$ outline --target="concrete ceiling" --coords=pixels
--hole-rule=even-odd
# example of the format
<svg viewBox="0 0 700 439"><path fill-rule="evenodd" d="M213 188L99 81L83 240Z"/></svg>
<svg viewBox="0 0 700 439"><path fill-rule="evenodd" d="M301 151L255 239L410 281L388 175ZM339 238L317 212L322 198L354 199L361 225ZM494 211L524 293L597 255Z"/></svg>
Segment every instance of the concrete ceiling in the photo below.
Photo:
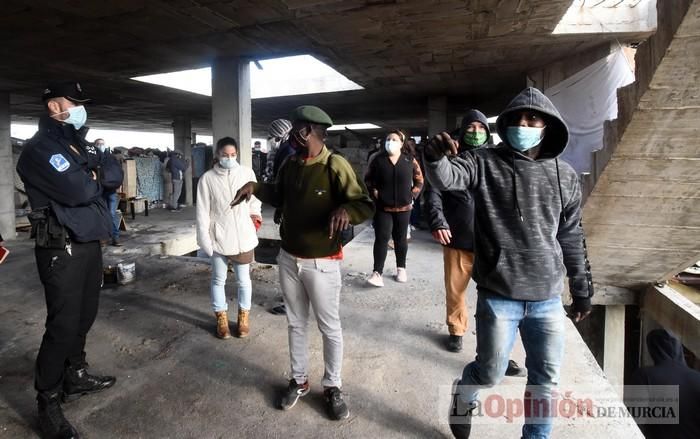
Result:
<svg viewBox="0 0 700 439"><path fill-rule="evenodd" d="M5 0L0 7L0 58L0 90L10 91L14 121L37 117L42 111L38 96L48 80L77 79L96 101L90 112L92 126L134 129L169 130L174 115L190 115L195 132L210 132L211 103L208 97L132 81L130 77L208 66L216 57L235 56L263 59L298 54L312 54L362 86L365 90L337 93L253 100L253 129L260 132L273 118L286 115L296 104L311 103L325 106L338 123L368 122L421 130L427 123L427 96L447 94L452 111L475 105L495 114L525 83L525 72L621 36L608 34L588 35L552 35L552 31L572 2L568 0L487 0L430 2L415 0L229 0L108 0L96 1L56 0L49 2L33 0ZM626 39L642 38L631 34Z"/></svg>

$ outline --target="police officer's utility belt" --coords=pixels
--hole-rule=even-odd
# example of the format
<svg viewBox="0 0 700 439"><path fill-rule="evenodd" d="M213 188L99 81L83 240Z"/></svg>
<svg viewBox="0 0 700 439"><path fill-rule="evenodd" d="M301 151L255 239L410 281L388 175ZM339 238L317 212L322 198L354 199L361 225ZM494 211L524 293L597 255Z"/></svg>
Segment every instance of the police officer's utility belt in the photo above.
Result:
<svg viewBox="0 0 700 439"><path fill-rule="evenodd" d="M32 226L31 235L35 240L37 248L56 249L66 249L70 244L69 236L65 227L61 225L49 207L42 209L34 210L27 216Z"/></svg>

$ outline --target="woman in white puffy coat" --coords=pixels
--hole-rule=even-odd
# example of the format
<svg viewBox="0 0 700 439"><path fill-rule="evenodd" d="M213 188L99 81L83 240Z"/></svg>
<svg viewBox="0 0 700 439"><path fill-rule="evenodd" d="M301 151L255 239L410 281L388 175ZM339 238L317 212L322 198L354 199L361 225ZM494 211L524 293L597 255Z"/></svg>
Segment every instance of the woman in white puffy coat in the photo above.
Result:
<svg viewBox="0 0 700 439"><path fill-rule="evenodd" d="M252 297L252 284L250 276L250 264L253 259L253 250L258 244L256 232L262 222L260 201L254 197L233 207L230 204L239 188L249 181L256 181L253 169L239 165L237 159L238 145L232 137L224 137L217 142L215 154L216 164L200 178L197 189L197 237L199 248L211 258L212 275L210 291L213 310L217 319L217 337L224 339L231 337L227 312L228 308L225 291L228 263L232 263L237 282L238 306L238 314L237 337L246 337L249 332L249 315Z"/></svg>

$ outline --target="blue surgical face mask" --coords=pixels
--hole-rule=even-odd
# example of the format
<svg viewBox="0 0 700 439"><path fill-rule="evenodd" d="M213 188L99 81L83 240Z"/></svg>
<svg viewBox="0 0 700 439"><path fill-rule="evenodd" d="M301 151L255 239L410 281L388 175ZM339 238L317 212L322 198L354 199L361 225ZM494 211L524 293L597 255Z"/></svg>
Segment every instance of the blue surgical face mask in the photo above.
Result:
<svg viewBox="0 0 700 439"><path fill-rule="evenodd" d="M234 158L230 157L224 157L219 159L219 162L220 166L226 169L236 169L239 165L238 161Z"/></svg>
<svg viewBox="0 0 700 439"><path fill-rule="evenodd" d="M86 122L87 118L87 113L84 106L83 105L72 107L67 110L69 117L66 119L62 122L73 125L78 130L84 126Z"/></svg>
<svg viewBox="0 0 700 439"><path fill-rule="evenodd" d="M543 137L543 132L544 128L513 126L509 126L507 129L506 134L509 145L518 151L523 152L533 148L539 144Z"/></svg>

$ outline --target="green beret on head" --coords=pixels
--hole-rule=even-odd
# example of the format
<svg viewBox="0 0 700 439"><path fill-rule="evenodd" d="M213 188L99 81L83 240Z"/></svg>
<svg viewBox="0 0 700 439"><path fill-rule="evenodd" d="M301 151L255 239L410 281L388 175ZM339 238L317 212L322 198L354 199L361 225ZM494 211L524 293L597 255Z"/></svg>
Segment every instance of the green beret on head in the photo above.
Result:
<svg viewBox="0 0 700 439"><path fill-rule="evenodd" d="M319 107L306 105L295 108L291 117L293 121L301 121L323 125L332 126L333 122L329 115Z"/></svg>

